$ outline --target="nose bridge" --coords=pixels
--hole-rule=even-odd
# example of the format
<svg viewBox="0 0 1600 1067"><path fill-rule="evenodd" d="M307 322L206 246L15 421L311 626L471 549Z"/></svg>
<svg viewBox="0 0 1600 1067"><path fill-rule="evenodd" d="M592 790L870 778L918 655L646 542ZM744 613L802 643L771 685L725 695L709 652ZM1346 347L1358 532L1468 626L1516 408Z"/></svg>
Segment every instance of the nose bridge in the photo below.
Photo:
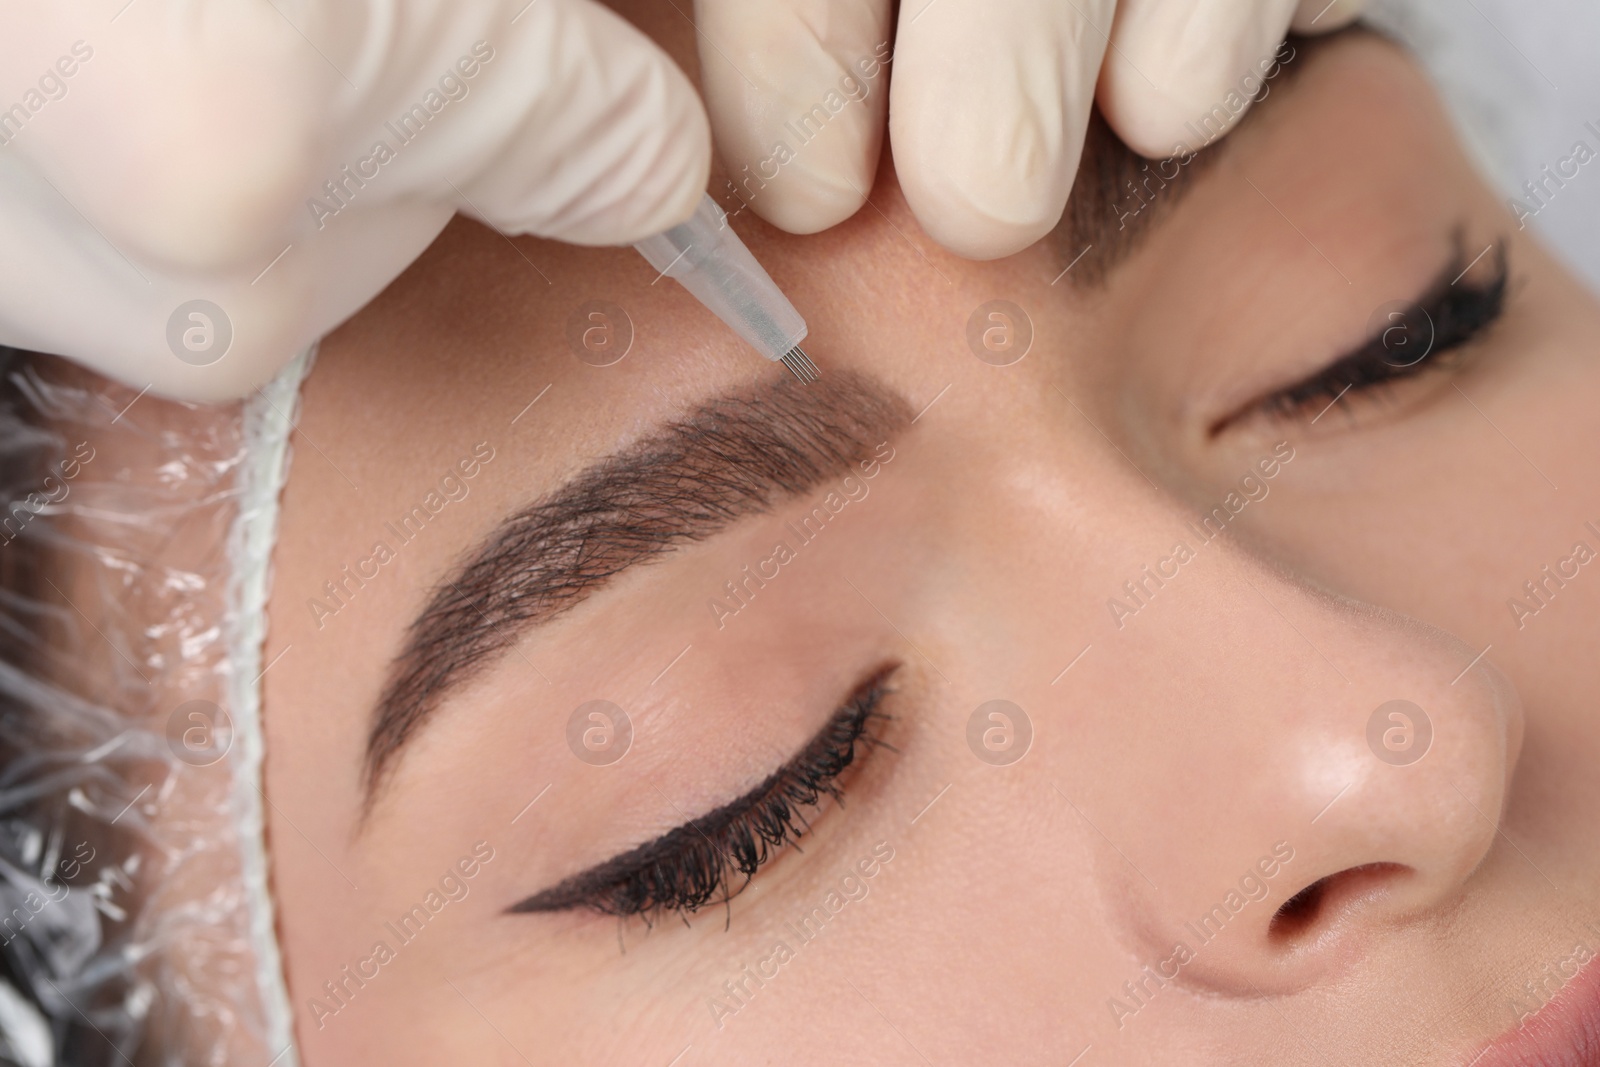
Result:
<svg viewBox="0 0 1600 1067"><path fill-rule="evenodd" d="M1138 739L1129 766L1078 765L1079 785L1103 809L1118 810L1131 870L1113 879L1112 905L1141 952L1174 970L1170 979L1235 991L1292 986L1344 955L1343 950L1385 924L1410 922L1449 903L1492 845L1520 739L1520 708L1510 684L1482 656L1448 634L1406 617L1311 588L1224 532L1206 542L1189 512L1153 497L1121 513L1125 522L1184 528L1188 560L1175 549L1133 572L1122 597L1127 613L1101 662L1120 711L1084 720L1094 736L1082 739L1085 752ZM1180 966L1171 963L1181 945L1192 958Z"/></svg>

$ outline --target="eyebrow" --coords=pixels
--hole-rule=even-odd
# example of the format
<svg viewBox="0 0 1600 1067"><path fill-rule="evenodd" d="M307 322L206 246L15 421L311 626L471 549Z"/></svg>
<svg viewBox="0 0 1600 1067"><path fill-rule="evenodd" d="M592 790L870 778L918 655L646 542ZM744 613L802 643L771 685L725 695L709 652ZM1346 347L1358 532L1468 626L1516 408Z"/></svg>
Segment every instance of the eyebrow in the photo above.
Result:
<svg viewBox="0 0 1600 1067"><path fill-rule="evenodd" d="M1097 106L1092 109L1078 168L1062 219L1048 237L1067 287L1088 291L1104 285L1117 266L1130 257L1165 220L1236 140L1239 130L1258 121L1263 111L1280 105L1268 101L1285 93L1314 57L1336 43L1359 37L1384 39L1359 21L1330 34L1313 37L1289 35L1273 55L1279 59L1277 70L1261 84L1255 101L1224 138L1192 123L1170 157L1161 160L1144 157L1125 144L1110 127Z"/></svg>
<svg viewBox="0 0 1600 1067"><path fill-rule="evenodd" d="M368 809L402 747L416 735L450 690L483 672L529 629L555 619L630 568L655 560L681 545L706 540L742 518L767 512L778 502L800 495L845 472L912 420L907 400L871 378L851 372L835 372L807 385L785 378L708 400L618 452L591 465L547 495L506 517L441 581L410 626L373 715L363 774Z"/></svg>

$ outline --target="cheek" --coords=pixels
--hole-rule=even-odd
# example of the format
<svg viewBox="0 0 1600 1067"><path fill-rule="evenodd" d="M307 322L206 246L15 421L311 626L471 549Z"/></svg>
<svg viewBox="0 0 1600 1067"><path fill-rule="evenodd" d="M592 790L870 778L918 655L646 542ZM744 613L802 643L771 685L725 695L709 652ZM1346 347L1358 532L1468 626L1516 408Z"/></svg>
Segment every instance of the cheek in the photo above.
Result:
<svg viewBox="0 0 1600 1067"><path fill-rule="evenodd" d="M1583 524L1600 516L1559 502L1570 491L1591 499L1600 491L1600 477L1584 458L1600 451L1600 432L1584 413L1600 402L1600 377L1592 338L1600 323L1593 300L1572 286L1535 245L1516 239L1508 252L1515 273L1524 279L1489 341L1458 384L1479 410L1447 386L1438 402L1370 430L1296 442L1296 456L1272 483L1272 495L1250 519L1295 568L1334 590L1399 611L1494 647L1493 657L1526 691L1546 694L1539 703L1564 705L1591 683L1580 635L1600 617L1600 581L1591 580L1588 566L1558 594L1561 601L1520 627L1510 602L1581 539L1600 547L1600 539Z"/></svg>

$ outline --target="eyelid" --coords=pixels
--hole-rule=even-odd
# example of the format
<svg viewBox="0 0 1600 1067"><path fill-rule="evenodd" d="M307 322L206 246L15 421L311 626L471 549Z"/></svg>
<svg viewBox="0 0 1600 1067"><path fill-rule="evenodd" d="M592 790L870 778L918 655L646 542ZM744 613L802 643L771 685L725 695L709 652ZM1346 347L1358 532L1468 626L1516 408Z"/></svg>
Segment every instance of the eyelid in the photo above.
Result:
<svg viewBox="0 0 1600 1067"><path fill-rule="evenodd" d="M810 828L799 809L817 804L823 794L839 797L838 779L854 760L858 742L889 747L866 728L869 720L887 718L879 710L898 664L878 667L860 684L795 756L746 795L508 907L509 913L546 913L583 909L622 916L672 910L690 913L714 899L727 900L746 887L757 870ZM737 886L732 883L742 873L745 881Z"/></svg>
<svg viewBox="0 0 1600 1067"><path fill-rule="evenodd" d="M1251 400L1212 424L1207 435L1213 439L1231 426L1257 416L1297 420L1314 401L1325 400L1324 411L1346 394L1353 396L1445 368L1458 350L1479 338L1503 313L1509 272L1505 241L1494 243L1493 276L1486 281L1468 282L1463 278L1477 262L1466 263L1458 237L1456 253L1451 262L1423 295L1410 303L1401 317L1407 331L1400 340L1408 341L1427 326L1432 339L1423 356L1406 362L1395 358L1394 327L1377 322L1372 335L1356 347L1295 382L1271 390Z"/></svg>

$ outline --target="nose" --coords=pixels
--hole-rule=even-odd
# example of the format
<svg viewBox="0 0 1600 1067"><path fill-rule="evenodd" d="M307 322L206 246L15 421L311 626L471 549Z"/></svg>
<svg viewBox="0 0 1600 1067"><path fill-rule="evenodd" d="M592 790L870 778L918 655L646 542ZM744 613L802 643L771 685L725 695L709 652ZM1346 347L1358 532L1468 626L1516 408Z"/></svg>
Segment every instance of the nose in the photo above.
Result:
<svg viewBox="0 0 1600 1067"><path fill-rule="evenodd" d="M1493 845L1523 733L1520 703L1510 682L1474 648L1415 620L1307 587L1226 536L1204 546L1109 640L1098 668L1120 677L1131 699L1119 716L1077 716L1079 723L1108 733L1079 739L1083 752L1135 748L1115 778L1087 763L1078 764L1076 786L1095 809L1118 812L1115 822L1140 846L1106 864L1109 908L1163 978L1235 994L1286 992L1302 988L1365 950L1378 934L1435 917L1451 904Z"/></svg>

